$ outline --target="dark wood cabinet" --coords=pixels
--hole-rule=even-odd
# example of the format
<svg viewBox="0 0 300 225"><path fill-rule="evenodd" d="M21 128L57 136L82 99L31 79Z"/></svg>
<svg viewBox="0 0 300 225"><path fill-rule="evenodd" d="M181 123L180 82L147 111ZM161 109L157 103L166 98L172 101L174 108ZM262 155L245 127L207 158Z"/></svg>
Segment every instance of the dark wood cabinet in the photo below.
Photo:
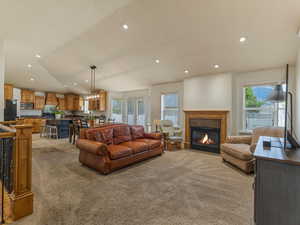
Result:
<svg viewBox="0 0 300 225"><path fill-rule="evenodd" d="M290 150L287 152L279 148L272 147L266 150L263 146L263 139L270 139L270 137L260 137L255 153L256 163L255 167L256 173L254 187L254 191L255 193L254 198L255 205L254 214L256 225L295 225L300 224L300 192L299 194L300 186L300 153L299 149L295 150Z"/></svg>

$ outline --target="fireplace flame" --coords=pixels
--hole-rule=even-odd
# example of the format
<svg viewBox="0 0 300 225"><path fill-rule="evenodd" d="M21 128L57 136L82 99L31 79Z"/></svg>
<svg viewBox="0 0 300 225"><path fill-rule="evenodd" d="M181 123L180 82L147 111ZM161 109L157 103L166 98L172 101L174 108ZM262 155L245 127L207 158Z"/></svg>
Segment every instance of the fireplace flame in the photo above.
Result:
<svg viewBox="0 0 300 225"><path fill-rule="evenodd" d="M204 134L206 135L201 139L198 141L202 144L215 144L215 143L212 139L208 137L208 134Z"/></svg>

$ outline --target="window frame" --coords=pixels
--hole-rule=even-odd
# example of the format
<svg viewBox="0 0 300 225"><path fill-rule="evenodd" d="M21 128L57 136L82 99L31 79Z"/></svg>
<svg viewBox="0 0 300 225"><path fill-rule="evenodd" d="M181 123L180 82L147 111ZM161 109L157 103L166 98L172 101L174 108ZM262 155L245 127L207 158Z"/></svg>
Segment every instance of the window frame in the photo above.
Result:
<svg viewBox="0 0 300 225"><path fill-rule="evenodd" d="M277 82L269 82L263 83L259 82L261 83L253 83L245 85L242 86L242 131L245 132L252 132L252 130L248 129L247 130L246 117L246 112L250 110L261 110L262 108L263 107L255 108L247 108L246 106L246 102L245 89L248 87L267 86L273 86L273 87L279 83ZM273 114L276 113L272 120L273 120L272 125L274 126L278 126L279 122L279 109L283 110L280 108L278 104L274 104L274 109Z"/></svg>
<svg viewBox="0 0 300 225"><path fill-rule="evenodd" d="M168 95L176 94L177 96L178 105L176 109L176 107L173 108L175 109L174 112L177 108L177 124L173 124L173 126L178 127L180 127L181 121L180 122L181 118L181 112L180 114L181 105L180 96L179 92L163 92L162 94L161 92L160 99L160 118L161 120L165 120L164 115L163 98L163 96Z"/></svg>
<svg viewBox="0 0 300 225"><path fill-rule="evenodd" d="M116 121L122 123L124 122L124 111L123 113L124 108L123 103L124 105L124 99L122 98L112 98L110 104L111 104L111 108L110 112L112 120L113 118L113 114L114 116L113 109L113 101L120 101L121 103L121 115L120 113L121 117L121 121Z"/></svg>

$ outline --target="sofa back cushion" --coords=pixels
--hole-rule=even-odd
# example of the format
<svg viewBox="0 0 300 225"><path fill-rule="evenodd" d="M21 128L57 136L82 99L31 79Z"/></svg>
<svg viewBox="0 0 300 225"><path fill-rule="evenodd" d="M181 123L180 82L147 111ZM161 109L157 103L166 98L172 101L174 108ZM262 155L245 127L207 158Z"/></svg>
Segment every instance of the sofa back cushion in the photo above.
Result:
<svg viewBox="0 0 300 225"><path fill-rule="evenodd" d="M99 129L95 135L95 137L96 141L104 143L108 145L111 144L113 144L113 128L101 128L103 129Z"/></svg>
<svg viewBox="0 0 300 225"><path fill-rule="evenodd" d="M113 127L111 126L103 126L105 127L94 128L90 128L85 130L85 134L86 138L93 141L97 141L105 143L108 142L108 143L113 142Z"/></svg>
<svg viewBox="0 0 300 225"><path fill-rule="evenodd" d="M132 139L134 140L144 138L145 134L144 129L144 127L140 125L134 125L136 126L131 126L131 131Z"/></svg>
<svg viewBox="0 0 300 225"><path fill-rule="evenodd" d="M113 135L114 139L113 142L115 145L119 144L123 142L131 141L132 139L129 125L121 125L113 128Z"/></svg>

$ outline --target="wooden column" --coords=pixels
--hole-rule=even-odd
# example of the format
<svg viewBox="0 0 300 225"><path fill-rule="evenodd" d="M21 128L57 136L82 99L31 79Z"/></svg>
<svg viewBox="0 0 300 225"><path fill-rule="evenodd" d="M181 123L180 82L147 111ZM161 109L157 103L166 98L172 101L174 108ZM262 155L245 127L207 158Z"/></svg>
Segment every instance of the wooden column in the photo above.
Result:
<svg viewBox="0 0 300 225"><path fill-rule="evenodd" d="M14 128L16 129L16 134L13 165L14 165L13 174L14 172L13 191L10 195L11 206L12 216L12 220L14 221L20 218L28 215L33 213L33 193L31 192L32 176L32 126L28 125L18 125Z"/></svg>

